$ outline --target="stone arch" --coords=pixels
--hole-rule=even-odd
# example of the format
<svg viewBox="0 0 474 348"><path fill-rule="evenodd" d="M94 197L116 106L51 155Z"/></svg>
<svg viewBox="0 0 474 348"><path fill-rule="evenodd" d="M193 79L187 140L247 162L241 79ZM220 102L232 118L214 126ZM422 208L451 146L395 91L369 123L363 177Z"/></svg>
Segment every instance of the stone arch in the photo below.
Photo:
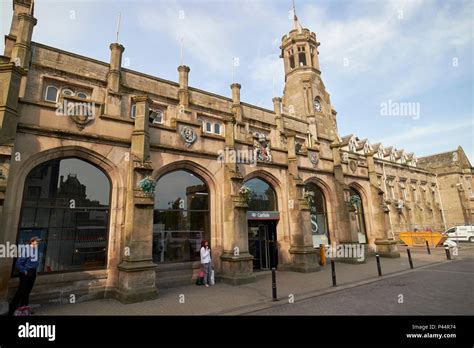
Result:
<svg viewBox="0 0 474 348"><path fill-rule="evenodd" d="M316 185L322 192L324 196L326 206L326 210L328 221L328 226L330 238L331 241L335 241L337 239L335 234L336 228L336 222L335 211L336 203L335 199L336 199L335 195L333 191L327 183L323 180L319 178L315 177L309 177L304 183L305 185L310 183Z"/></svg>
<svg viewBox="0 0 474 348"><path fill-rule="evenodd" d="M112 267L110 260L115 257L116 247L121 235L120 226L122 225L123 217L122 211L124 183L122 176L115 164L104 156L92 150L79 146L63 146L49 149L32 155L25 159L19 167L15 169L14 174L9 182L9 186L18 188L16 192L10 191L6 200L7 204L6 208L5 231L5 240L16 242L18 235L20 219L20 212L23 200L26 179L31 171L38 166L49 161L57 159L77 158L93 165L98 169L106 176L110 183L110 215L108 225L108 241L107 268Z"/></svg>
<svg viewBox="0 0 474 348"><path fill-rule="evenodd" d="M244 183L249 180L256 178L262 179L268 183L273 189L276 195L277 209L281 212L286 205L284 205L282 200L283 198L282 190L282 186L279 180L272 174L266 171L262 170L257 170L250 173L244 177L243 181Z"/></svg>
<svg viewBox="0 0 474 348"><path fill-rule="evenodd" d="M189 160L181 160L167 164L154 171L152 176L155 182L168 173L179 170L185 170L199 176L206 184L208 188L210 196L209 202L210 224L210 229L211 245L219 244L222 237L222 233L218 235L218 225L220 222L220 218L216 208L219 203L218 198L222 195L216 182L215 177L208 169L197 163Z"/></svg>
<svg viewBox="0 0 474 348"><path fill-rule="evenodd" d="M370 210L369 199L366 191L363 186L356 182L352 182L347 186L351 189L352 189L358 193L361 199L361 203L363 212L363 221L365 228L365 232L366 242L368 245L369 241L369 240L372 235L370 220Z"/></svg>

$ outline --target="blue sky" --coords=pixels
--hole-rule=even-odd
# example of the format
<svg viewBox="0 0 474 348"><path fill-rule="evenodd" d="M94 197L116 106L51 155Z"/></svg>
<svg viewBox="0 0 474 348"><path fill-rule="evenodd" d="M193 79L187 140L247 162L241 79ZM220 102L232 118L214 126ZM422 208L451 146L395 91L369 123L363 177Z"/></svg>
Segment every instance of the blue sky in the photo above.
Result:
<svg viewBox="0 0 474 348"><path fill-rule="evenodd" d="M386 146L393 146L421 156L455 149L458 145L462 146L474 165L473 60L473 1L411 0L404 1L328 0L308 1L296 0L297 13L302 26L314 31L321 44L319 48L322 77L337 113L339 133L343 136L351 133L375 143L380 141ZM239 66L234 70L235 81L242 84L242 101L272 109L272 95L282 95L284 77L279 48L281 37L293 26L289 17L291 0L258 0L114 1L57 1L43 0L36 3L35 12L38 22L33 35L35 41L109 62L109 44L115 41L117 14L121 12L120 42L125 46L124 63L128 68L177 82L177 67L180 63L180 42L183 41L183 62L191 68L189 85L229 97L233 57L239 57ZM419 103L420 117L381 115L381 104L389 101L400 103ZM0 0L1 34L8 33L11 18L11 1Z"/></svg>

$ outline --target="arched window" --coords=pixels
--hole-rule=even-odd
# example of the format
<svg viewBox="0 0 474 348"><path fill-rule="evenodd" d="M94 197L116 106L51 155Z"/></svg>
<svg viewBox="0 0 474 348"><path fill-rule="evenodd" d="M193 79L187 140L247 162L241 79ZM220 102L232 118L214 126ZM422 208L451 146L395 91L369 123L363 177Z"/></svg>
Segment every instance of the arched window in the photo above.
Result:
<svg viewBox="0 0 474 348"><path fill-rule="evenodd" d="M61 91L62 94L68 96L74 96L74 92L70 89L66 88L63 88Z"/></svg>
<svg viewBox="0 0 474 348"><path fill-rule="evenodd" d="M245 186L249 187L252 191L251 198L248 207L248 211L277 211L277 201L275 192L272 187L265 181L259 178L254 178L245 182Z"/></svg>
<svg viewBox="0 0 474 348"><path fill-rule="evenodd" d="M132 104L131 106L130 113L130 117L133 119L135 119L136 115L136 104Z"/></svg>
<svg viewBox="0 0 474 348"><path fill-rule="evenodd" d="M219 123L215 123L214 126L214 132L215 134L219 134L221 133L220 129L221 131L221 127Z"/></svg>
<svg viewBox="0 0 474 348"><path fill-rule="evenodd" d="M313 236L313 245L317 248L321 243L326 245L330 244L327 212L326 201L324 195L322 191L318 186L313 183L309 183L305 185L305 192L309 193L310 200L311 218L310 222Z"/></svg>
<svg viewBox="0 0 474 348"><path fill-rule="evenodd" d="M206 122L205 125L205 131L210 133L211 131L212 133L212 126L211 122Z"/></svg>
<svg viewBox="0 0 474 348"><path fill-rule="evenodd" d="M45 93L45 100L48 101L53 102L57 102L58 96L58 88L54 86L50 85L51 86L47 86Z"/></svg>
<svg viewBox="0 0 474 348"><path fill-rule="evenodd" d="M95 269L106 268L106 262L110 207L110 181L104 173L92 164L76 158L67 158L52 160L41 164L33 169L26 178L22 203L18 236L18 243L22 244L28 241L31 237L36 236L42 239L39 246L39 261L38 272L52 272Z"/></svg>
<svg viewBox="0 0 474 348"><path fill-rule="evenodd" d="M209 191L205 182L194 174L184 170L179 170L168 173L160 178L157 183L155 195L153 238L153 258L156 263L173 262L196 261L200 260L200 248L202 239L210 242L209 203Z"/></svg>
<svg viewBox="0 0 474 348"><path fill-rule="evenodd" d="M350 187L350 204L351 202L350 217L351 229L356 230L358 234L358 239L359 243L367 243L366 229L363 206L362 202L362 198L358 192L354 189Z"/></svg>

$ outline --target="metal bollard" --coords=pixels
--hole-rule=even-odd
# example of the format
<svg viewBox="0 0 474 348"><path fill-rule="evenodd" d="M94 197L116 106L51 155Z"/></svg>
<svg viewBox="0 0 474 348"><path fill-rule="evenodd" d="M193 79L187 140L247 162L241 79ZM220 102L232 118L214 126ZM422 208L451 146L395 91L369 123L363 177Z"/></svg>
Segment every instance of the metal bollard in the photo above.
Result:
<svg viewBox="0 0 474 348"><path fill-rule="evenodd" d="M331 265L332 279L333 287L336 287L337 286L336 279L335 267L335 263L333 259L331 259Z"/></svg>
<svg viewBox="0 0 474 348"><path fill-rule="evenodd" d="M277 297L277 293L276 276L276 271L274 267L272 269L272 297L273 301L278 301Z"/></svg>
<svg viewBox="0 0 474 348"><path fill-rule="evenodd" d="M408 260L409 260L410 268L412 269L414 268L413 265L411 254L411 252L409 248L407 248Z"/></svg>
<svg viewBox="0 0 474 348"><path fill-rule="evenodd" d="M431 254L429 244L427 240L424 242L426 242L426 246L428 254Z"/></svg>
<svg viewBox="0 0 474 348"><path fill-rule="evenodd" d="M445 249L447 260L451 260L451 256L450 249L449 247L445 247Z"/></svg>
<svg viewBox="0 0 474 348"><path fill-rule="evenodd" d="M381 276L382 276L381 264L380 263L380 258L379 254L374 255L376 256L377 267L378 271L378 275Z"/></svg>

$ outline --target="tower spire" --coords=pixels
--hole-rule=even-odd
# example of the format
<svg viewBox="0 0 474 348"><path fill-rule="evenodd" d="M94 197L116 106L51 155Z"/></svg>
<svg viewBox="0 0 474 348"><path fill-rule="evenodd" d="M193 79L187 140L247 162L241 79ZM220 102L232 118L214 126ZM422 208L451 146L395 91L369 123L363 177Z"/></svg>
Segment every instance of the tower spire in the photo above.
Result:
<svg viewBox="0 0 474 348"><path fill-rule="evenodd" d="M293 29L299 30L297 31L300 32L302 31L302 27L300 23L299 22L298 18L296 14L295 0L293 0Z"/></svg>

